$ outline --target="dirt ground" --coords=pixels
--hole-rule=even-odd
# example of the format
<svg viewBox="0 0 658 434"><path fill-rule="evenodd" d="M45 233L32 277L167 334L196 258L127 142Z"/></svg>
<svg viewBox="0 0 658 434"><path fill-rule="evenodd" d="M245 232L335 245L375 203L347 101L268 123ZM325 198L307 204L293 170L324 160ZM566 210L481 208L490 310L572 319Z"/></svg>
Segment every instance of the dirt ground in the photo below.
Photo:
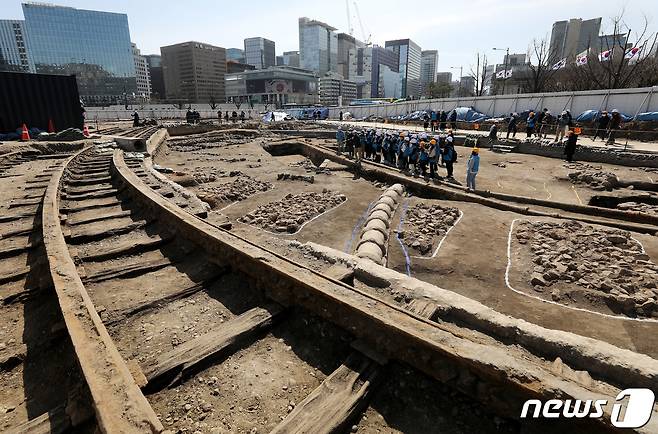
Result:
<svg viewBox="0 0 658 434"><path fill-rule="evenodd" d="M186 172L201 171L239 171L274 187L213 211L223 213L233 224L233 231L262 244L278 249L284 241L297 240L301 242L312 241L349 253L353 252L367 208L381 193L385 186L362 179L356 179L349 171L315 172L303 155L293 155L274 157L263 151L260 140L221 148L221 160L211 158L213 150L207 149L186 152L166 150L155 160L158 164ZM513 291L506 283L508 235L512 221L526 217L470 203L432 200L409 197L397 210L391 225L394 230L399 227L402 208L421 204L457 208L464 215L450 231L434 257L419 258L411 251L408 265L402 247L392 231L389 241L388 266L397 270L477 300L499 311L546 327L564 330L605 340L616 345L654 356L658 355L658 323L603 316L593 312L571 310L567 307L548 303ZM615 195L623 193L626 189L604 192L584 184L574 184L569 178L569 173L583 168L559 160L528 155L499 154L483 150L477 188L572 203L587 203L592 196L604 194ZM321 192L324 188L344 194L347 198L346 204L327 211L306 225L297 233L274 235L241 223L240 218L257 208L278 200L290 193ZM610 165L596 165L600 170L615 173L621 180L649 182L654 175L639 168L618 167ZM651 261L658 262L658 239L640 234L633 234L644 246ZM314 183L276 179L281 172L299 175L314 175ZM231 181L229 177L188 187L193 191ZM462 172L466 159L463 155L454 172ZM328 140L313 140L317 143L332 143Z"/></svg>

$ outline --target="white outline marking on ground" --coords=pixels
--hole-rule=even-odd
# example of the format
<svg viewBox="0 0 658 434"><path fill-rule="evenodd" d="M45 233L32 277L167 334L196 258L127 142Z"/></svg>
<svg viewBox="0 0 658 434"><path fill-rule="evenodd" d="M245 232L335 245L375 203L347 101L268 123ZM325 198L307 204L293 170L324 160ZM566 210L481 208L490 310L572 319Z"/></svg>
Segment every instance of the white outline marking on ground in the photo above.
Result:
<svg viewBox="0 0 658 434"><path fill-rule="evenodd" d="M427 260L435 258L439 250L446 239L451 230L459 223L462 218L464 214L462 210L458 210L460 214L458 218L448 229L438 244L435 250L432 255L432 256L427 257L423 256L417 256L415 255L409 256L414 259L418 259Z"/></svg>
<svg viewBox="0 0 658 434"><path fill-rule="evenodd" d="M242 224L240 225L249 226L255 228L259 230L273 235L282 236L290 236L298 234L305 226L320 217L332 211L337 209L341 206L349 201L349 198L342 202L342 203L314 217L301 225L297 231L293 233L289 233L285 232L275 233L254 225L241 222L236 218L236 222Z"/></svg>
<svg viewBox="0 0 658 434"><path fill-rule="evenodd" d="M547 300L542 298L516 289L512 287L509 281L509 275L511 267L511 242L514 225L517 221L522 220L517 218L513 220L510 226L510 230L508 235L507 256L507 265L505 273L505 282L507 287L515 293L553 305L577 311L584 312L614 319L643 322L658 323L658 319L648 318L635 318L624 316L608 314L577 307L570 306L555 302L551 300ZM631 237L634 241L638 242L644 253L644 247L639 241ZM538 220L537 222L542 222Z"/></svg>

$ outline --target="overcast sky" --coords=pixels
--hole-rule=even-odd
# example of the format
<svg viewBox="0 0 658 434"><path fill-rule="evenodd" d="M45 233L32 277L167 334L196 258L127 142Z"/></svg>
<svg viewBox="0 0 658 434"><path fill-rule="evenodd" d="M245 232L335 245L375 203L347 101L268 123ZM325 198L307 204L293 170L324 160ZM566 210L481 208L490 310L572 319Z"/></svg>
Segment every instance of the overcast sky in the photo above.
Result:
<svg viewBox="0 0 658 434"><path fill-rule="evenodd" d="M372 42L383 46L385 40L411 38L424 49L437 49L439 53L439 71L447 71L451 67L464 66L464 76L469 72L477 51L487 54L491 62L502 63L503 53L491 51L493 47L509 47L511 52L525 53L532 38L549 37L553 21L579 17L583 19L603 16L602 31L610 27L610 18L625 10L625 20L634 31L642 26L644 15L649 19L651 32L658 31L657 0L557 0L535 1L526 0L410 1L384 0L357 0L366 38L370 33ZM57 0L55 4L81 8L126 13L129 19L131 38L145 54L159 53L160 46L191 40L196 40L228 48L235 47L242 48L245 37L261 36L275 41L277 54L291 50L298 50L298 17L305 16L326 22L344 32L348 32L346 5L344 1L290 0L248 0L244 1L198 0ZM21 2L16 0L0 0L0 18L22 19ZM359 21L355 17L353 1L349 0L355 37L363 39ZM454 77L460 73L453 70Z"/></svg>

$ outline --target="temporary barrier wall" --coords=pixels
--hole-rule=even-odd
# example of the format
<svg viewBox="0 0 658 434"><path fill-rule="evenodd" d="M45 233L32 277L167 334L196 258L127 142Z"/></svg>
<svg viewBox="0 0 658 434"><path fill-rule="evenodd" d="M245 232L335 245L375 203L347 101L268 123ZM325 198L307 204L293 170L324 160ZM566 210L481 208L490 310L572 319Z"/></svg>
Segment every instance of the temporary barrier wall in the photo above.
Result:
<svg viewBox="0 0 658 434"><path fill-rule="evenodd" d="M354 118L362 118L373 115L384 118L411 113L420 110L442 110L449 111L457 107L464 106L473 107L477 111L492 117L507 115L512 112L521 112L527 110L541 110L546 107L554 114L558 114L568 108L574 116L588 109L600 110L605 109L609 110L616 109L623 113L633 116L641 112L658 111L658 86L653 87L607 90L593 90L589 91L500 95L473 97L462 97L416 100L390 104L359 106L347 106L330 108L330 119L337 119L340 112L349 112Z"/></svg>
<svg viewBox="0 0 658 434"><path fill-rule="evenodd" d="M11 72L0 72L0 133L13 132L24 124L29 128L37 128L47 132L50 121L52 121L54 128L59 131L67 128L83 128L83 120L77 84L75 76L54 75Z"/></svg>

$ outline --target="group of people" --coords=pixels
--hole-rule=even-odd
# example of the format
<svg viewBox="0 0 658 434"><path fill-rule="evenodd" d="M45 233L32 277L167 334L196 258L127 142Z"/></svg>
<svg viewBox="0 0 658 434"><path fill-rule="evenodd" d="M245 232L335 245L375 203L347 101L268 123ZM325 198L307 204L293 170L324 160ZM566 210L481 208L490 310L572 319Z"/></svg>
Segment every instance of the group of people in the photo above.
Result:
<svg viewBox="0 0 658 434"><path fill-rule="evenodd" d="M429 177L436 179L442 178L438 173L439 166L446 168L446 175L447 179L453 179L454 167L458 157L454 144L455 139L453 130L448 129L445 134L432 135L425 133L412 133L408 131L399 132L387 130L363 129L350 129L345 131L339 126L336 135L338 153L346 153L358 162L364 159L383 164L426 177L429 169ZM472 151L467 166L467 186L471 189L475 190L475 177L479 169L479 150L476 146Z"/></svg>
<svg viewBox="0 0 658 434"><path fill-rule="evenodd" d="M228 123L230 122L235 123L239 120L243 123L247 116L245 111L241 111L239 115L238 115L237 111L233 111L229 117L229 111L226 111L223 117L225 122ZM221 110L217 112L219 121L221 124L222 120L222 112ZM249 110L249 119L252 119L251 110Z"/></svg>
<svg viewBox="0 0 658 434"><path fill-rule="evenodd" d="M573 118L569 110L564 111L554 119L554 117L546 107L538 113L530 111L526 120L526 134L528 139L534 135L539 138L546 138L550 129L550 125L555 121L556 129L556 135L555 142L563 138L573 123ZM522 120L518 113L510 113L507 123L507 137L509 140L510 134L515 137L518 130L518 123Z"/></svg>
<svg viewBox="0 0 658 434"><path fill-rule="evenodd" d="M610 116L607 111L602 111L597 120L597 128L592 139L594 142L598 136L603 140L607 138L606 145L614 145L617 133L621 126L622 120L621 114L617 109L613 109Z"/></svg>
<svg viewBox="0 0 658 434"><path fill-rule="evenodd" d="M568 133L573 130L574 120L570 110L565 110L559 115L555 119L548 109L544 108L541 112L537 113L531 111L526 120L526 130L527 138L531 138L533 134L539 138L546 138L551 124L555 123L556 128L555 139L556 143L568 137ZM594 141L598 136L603 140L607 140L606 144L611 145L615 143L616 135L621 125L622 120L621 115L618 110L613 109L610 116L606 110L601 113L597 120L597 127L592 140ZM507 126L507 138L516 136L520 116L516 113L510 113ZM497 126L495 132L490 130L490 138L497 133Z"/></svg>
<svg viewBox="0 0 658 434"><path fill-rule="evenodd" d="M435 111L433 110L428 113L427 111L423 116L424 131L429 129L433 132L436 132L438 128L441 131L445 131L447 127L448 122L450 123L450 127L453 131L457 131L457 114L456 110L453 110L449 113L445 111Z"/></svg>

